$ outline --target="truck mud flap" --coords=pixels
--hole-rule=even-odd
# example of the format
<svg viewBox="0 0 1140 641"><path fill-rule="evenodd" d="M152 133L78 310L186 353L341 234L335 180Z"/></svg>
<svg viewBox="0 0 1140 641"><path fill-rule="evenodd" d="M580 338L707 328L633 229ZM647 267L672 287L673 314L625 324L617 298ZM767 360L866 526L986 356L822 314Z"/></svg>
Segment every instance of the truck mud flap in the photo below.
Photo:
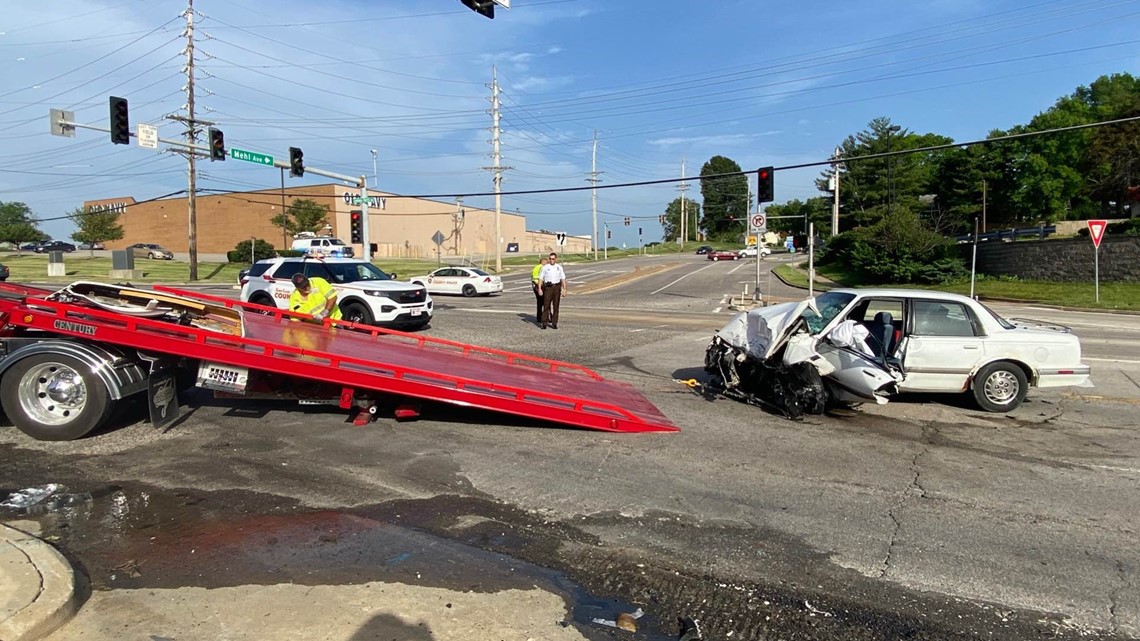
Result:
<svg viewBox="0 0 1140 641"><path fill-rule="evenodd" d="M177 421L180 416L180 408L175 369L168 369L152 373L149 378L147 396L147 402L151 424L155 429L164 430Z"/></svg>

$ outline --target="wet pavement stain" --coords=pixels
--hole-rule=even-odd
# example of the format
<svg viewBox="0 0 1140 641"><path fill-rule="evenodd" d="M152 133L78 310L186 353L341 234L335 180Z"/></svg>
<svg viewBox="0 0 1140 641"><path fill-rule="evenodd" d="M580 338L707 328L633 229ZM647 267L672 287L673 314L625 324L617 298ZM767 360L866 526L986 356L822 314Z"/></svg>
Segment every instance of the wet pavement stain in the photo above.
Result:
<svg viewBox="0 0 1140 641"><path fill-rule="evenodd" d="M1005 611L995 624L995 607L933 594L915 593L847 571L835 572L824 555L778 533L747 527L691 523L669 514L648 514L634 519L618 514L595 515L572 525L486 499L452 495L423 500L403 500L341 510L309 510L290 499L249 492L171 491L126 484L121 487L67 488L68 495L92 497L24 515L0 507L0 519L31 518L41 523L42 537L58 546L88 576L91 590L292 584L329 585L392 582L473 592L542 588L565 598L571 615L567 621L590 639L676 639L677 617L690 616L701 620L706 639L1061 639L1090 637L1042 624L1042 613ZM764 553L784 574L798 580L729 580L723 568L703 572L661 550L649 564L635 543L628 550L606 546L590 529L639 528L642 521L653 521L658 531L694 550L715 542L732 541L742 555ZM639 607L646 611L635 634L593 623L594 618L612 620Z"/></svg>

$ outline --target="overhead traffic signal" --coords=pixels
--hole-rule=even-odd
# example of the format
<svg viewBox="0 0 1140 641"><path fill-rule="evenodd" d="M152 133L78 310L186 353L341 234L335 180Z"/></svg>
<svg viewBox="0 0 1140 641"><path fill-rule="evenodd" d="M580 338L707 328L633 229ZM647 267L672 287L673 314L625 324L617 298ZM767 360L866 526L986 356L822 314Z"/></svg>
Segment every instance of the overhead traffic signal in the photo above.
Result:
<svg viewBox="0 0 1140 641"><path fill-rule="evenodd" d="M639 237L642 236L642 227L639 227L638 230L638 235Z"/></svg>
<svg viewBox="0 0 1140 641"><path fill-rule="evenodd" d="M757 202L761 203L774 201L774 167L766 167L758 170Z"/></svg>
<svg viewBox="0 0 1140 641"><path fill-rule="evenodd" d="M629 226L630 224L630 219L629 217L625 217L624 220L624 224L625 226Z"/></svg>
<svg viewBox="0 0 1140 641"><path fill-rule="evenodd" d="M302 177L304 174L303 152L300 148L290 147L289 150L290 177Z"/></svg>
<svg viewBox="0 0 1140 641"><path fill-rule="evenodd" d="M464 5L478 13L493 20L495 11L494 8L496 3L492 0L461 0Z"/></svg>
<svg viewBox="0 0 1140 641"><path fill-rule="evenodd" d="M211 127L208 130L209 151L211 161L225 161L226 155L223 132L219 129Z"/></svg>
<svg viewBox="0 0 1140 641"><path fill-rule="evenodd" d="M128 109L128 101L124 98L111 96L109 99L110 121L110 133L112 144L130 144L130 129Z"/></svg>
<svg viewBox="0 0 1140 641"><path fill-rule="evenodd" d="M606 238L607 240L611 239L611 235L612 233L611 231L607 229L606 232Z"/></svg>
<svg viewBox="0 0 1140 641"><path fill-rule="evenodd" d="M659 216L659 220L660 224L665 224L666 220L666 214L665 216L664 214Z"/></svg>
<svg viewBox="0 0 1140 641"><path fill-rule="evenodd" d="M354 210L350 212L350 239L352 243L363 243L363 214L362 210Z"/></svg>

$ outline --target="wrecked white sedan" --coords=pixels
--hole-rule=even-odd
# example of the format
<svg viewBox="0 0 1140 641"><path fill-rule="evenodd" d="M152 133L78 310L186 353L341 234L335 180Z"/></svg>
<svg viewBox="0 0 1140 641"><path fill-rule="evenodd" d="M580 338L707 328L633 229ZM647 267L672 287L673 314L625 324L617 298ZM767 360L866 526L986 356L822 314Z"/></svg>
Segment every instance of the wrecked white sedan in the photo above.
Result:
<svg viewBox="0 0 1140 641"><path fill-rule="evenodd" d="M933 291L882 289L836 289L800 303L786 303L741 313L715 334L706 352L705 368L720 393L795 417L805 413L821 413L829 403L883 403L898 392L971 393L982 410L1006 413L1020 405L1030 387L1090 386L1090 367L1082 363L1079 339L1063 326L1018 319L1006 320L979 302L964 296Z"/></svg>

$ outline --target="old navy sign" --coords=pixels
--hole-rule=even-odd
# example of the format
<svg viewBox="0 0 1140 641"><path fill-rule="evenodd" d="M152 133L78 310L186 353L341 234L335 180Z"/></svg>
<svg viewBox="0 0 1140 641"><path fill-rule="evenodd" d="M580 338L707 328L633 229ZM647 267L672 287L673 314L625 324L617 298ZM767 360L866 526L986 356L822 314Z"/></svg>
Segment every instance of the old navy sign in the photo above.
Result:
<svg viewBox="0 0 1140 641"><path fill-rule="evenodd" d="M116 203L109 203L90 205L85 209L90 213L109 212L124 213L126 208L130 204L126 202L120 202Z"/></svg>
<svg viewBox="0 0 1140 641"><path fill-rule="evenodd" d="M384 210L385 208L385 198L377 196L368 196L368 207ZM343 197L344 202L349 205L358 206L361 204L361 199L360 195L349 192L344 192Z"/></svg>

